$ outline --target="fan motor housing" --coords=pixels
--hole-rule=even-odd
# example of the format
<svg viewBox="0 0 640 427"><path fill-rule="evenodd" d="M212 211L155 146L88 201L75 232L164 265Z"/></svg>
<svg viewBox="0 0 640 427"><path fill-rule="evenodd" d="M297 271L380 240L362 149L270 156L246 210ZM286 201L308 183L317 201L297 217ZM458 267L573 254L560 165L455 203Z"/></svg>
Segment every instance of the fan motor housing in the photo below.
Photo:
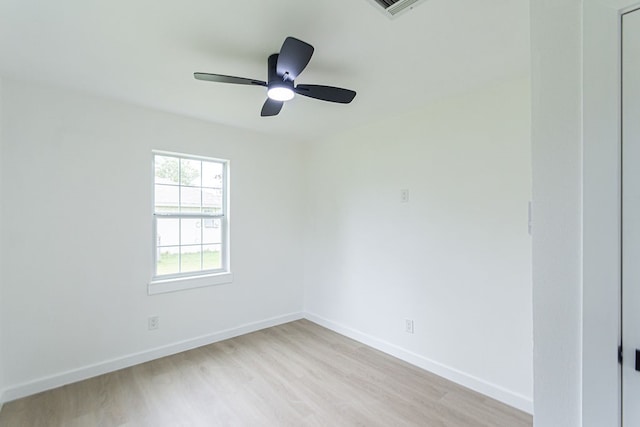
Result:
<svg viewBox="0 0 640 427"><path fill-rule="evenodd" d="M290 87L293 88L293 80L287 78L287 76L279 76L277 73L277 65L279 54L272 54L268 59L268 83L270 87L273 82L284 83L290 83Z"/></svg>
<svg viewBox="0 0 640 427"><path fill-rule="evenodd" d="M270 98L279 101L286 101L292 99L294 95L294 81L287 79L287 76L279 76L277 73L277 63L279 55L277 54L273 54L268 59L268 76L267 93Z"/></svg>

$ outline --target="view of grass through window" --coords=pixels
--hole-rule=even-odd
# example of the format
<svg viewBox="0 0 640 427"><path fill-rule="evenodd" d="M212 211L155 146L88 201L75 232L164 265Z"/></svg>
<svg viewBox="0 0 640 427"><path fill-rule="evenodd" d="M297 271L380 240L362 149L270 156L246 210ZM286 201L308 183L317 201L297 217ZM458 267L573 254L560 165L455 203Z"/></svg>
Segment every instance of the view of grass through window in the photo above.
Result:
<svg viewBox="0 0 640 427"><path fill-rule="evenodd" d="M201 252L184 253L182 254L165 252L160 254L157 265L157 275L161 275L174 274L180 272L188 272L199 271L203 269L217 269L221 268L221 257L219 251L205 251Z"/></svg>

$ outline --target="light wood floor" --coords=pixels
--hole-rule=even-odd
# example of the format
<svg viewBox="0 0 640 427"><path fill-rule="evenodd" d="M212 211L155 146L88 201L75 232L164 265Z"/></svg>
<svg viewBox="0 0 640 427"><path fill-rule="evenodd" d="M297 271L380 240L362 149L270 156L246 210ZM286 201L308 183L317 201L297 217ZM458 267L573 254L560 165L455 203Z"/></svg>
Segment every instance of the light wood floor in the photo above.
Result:
<svg viewBox="0 0 640 427"><path fill-rule="evenodd" d="M469 390L305 320L300 320L111 373L5 404L0 414L0 426L76 426L80 427L107 426L388 426L465 426L516 427L533 425L531 416Z"/></svg>

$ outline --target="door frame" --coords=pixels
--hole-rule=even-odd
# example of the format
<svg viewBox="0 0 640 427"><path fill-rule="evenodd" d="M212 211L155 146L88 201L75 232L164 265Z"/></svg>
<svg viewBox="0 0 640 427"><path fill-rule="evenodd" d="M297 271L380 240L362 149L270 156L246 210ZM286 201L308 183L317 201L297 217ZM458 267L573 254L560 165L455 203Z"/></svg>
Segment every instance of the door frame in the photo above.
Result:
<svg viewBox="0 0 640 427"><path fill-rule="evenodd" d="M583 426L621 425L621 368L617 361L616 350L621 340L621 129L621 15L640 6L639 0L583 0L583 183L583 241L582 362L582 416ZM625 349L627 358L630 350Z"/></svg>

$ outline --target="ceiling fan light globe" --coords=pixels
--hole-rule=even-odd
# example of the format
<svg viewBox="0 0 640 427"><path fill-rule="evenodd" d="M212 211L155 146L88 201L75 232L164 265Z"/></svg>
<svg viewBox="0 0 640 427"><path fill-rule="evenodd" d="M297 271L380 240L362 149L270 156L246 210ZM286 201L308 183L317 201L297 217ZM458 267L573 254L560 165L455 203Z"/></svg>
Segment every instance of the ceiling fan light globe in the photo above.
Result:
<svg viewBox="0 0 640 427"><path fill-rule="evenodd" d="M267 95L270 99L277 101L288 101L293 99L295 93L291 88L287 87L279 86L268 88Z"/></svg>

